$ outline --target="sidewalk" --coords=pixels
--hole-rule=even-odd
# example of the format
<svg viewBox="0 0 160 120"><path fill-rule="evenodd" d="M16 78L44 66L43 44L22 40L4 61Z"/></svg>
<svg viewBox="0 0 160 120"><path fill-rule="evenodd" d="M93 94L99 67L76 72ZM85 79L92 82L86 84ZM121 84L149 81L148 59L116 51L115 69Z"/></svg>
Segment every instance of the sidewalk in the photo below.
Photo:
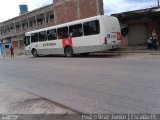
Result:
<svg viewBox="0 0 160 120"><path fill-rule="evenodd" d="M160 48L159 48L155 51L156 50L152 49L151 50L147 48L148 47L143 45L141 46L135 46L127 47L123 47L119 49L110 51L112 53L147 53L156 54L160 54Z"/></svg>
<svg viewBox="0 0 160 120"><path fill-rule="evenodd" d="M58 105L58 104L46 99L32 94L25 91L19 90L21 89L14 88L5 84L1 83L0 84L0 113L3 114L77 114L71 110L67 108L62 106L63 105Z"/></svg>
<svg viewBox="0 0 160 120"><path fill-rule="evenodd" d="M100 55L98 54L103 55L112 55L110 54L114 55L117 54L121 55L119 54L126 55L132 54L130 55L135 54L145 54L156 55L160 55L160 47L155 51L156 50L152 49L151 50L146 47L148 46L141 45L137 45L139 46L135 46L123 47L118 49L106 51L101 52L91 53L91 55L98 55L96 54ZM22 55L20 56L15 56L15 58L26 57L26 55ZM6 57L0 56L0 58L9 58L11 57ZM32 55L29 56L32 57ZM28 55L27 57L29 57Z"/></svg>

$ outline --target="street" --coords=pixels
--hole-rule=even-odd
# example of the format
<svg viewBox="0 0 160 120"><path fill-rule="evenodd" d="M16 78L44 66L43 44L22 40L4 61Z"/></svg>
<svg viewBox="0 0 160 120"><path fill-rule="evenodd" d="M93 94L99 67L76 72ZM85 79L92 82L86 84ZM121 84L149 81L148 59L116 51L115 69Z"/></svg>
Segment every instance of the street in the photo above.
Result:
<svg viewBox="0 0 160 120"><path fill-rule="evenodd" d="M134 54L132 55L106 55L100 56L78 57L71 58L61 57L40 57L36 58L28 57L20 57L12 59L10 58L0 58L0 82L3 83L14 86L18 88L35 94L41 96L68 107L84 113L150 113L158 113L160 109L160 55L138 54Z"/></svg>

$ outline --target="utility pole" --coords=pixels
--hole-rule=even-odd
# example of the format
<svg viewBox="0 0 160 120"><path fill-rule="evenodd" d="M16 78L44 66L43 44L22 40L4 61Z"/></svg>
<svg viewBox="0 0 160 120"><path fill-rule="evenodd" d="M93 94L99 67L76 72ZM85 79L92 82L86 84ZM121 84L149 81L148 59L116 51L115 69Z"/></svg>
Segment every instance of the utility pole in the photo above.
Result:
<svg viewBox="0 0 160 120"><path fill-rule="evenodd" d="M160 7L160 1L158 0L157 1L158 3L158 7Z"/></svg>

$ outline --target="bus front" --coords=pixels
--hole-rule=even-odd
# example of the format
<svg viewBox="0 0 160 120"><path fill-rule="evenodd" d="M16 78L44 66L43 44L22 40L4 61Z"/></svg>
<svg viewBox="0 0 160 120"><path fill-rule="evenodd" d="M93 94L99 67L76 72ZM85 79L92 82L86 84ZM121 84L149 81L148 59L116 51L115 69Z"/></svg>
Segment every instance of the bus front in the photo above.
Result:
<svg viewBox="0 0 160 120"><path fill-rule="evenodd" d="M31 43L30 36L29 34L25 34L24 40L25 50L25 55L31 55L31 50L30 52L31 45L30 47Z"/></svg>

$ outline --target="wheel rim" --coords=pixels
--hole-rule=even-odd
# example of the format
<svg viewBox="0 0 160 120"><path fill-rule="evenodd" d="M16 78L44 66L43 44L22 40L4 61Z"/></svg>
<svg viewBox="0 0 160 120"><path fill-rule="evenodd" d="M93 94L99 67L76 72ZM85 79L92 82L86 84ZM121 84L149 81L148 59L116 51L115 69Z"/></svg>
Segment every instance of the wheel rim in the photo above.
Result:
<svg viewBox="0 0 160 120"><path fill-rule="evenodd" d="M69 49L66 54L68 54L66 55L70 57L71 55L71 51Z"/></svg>
<svg viewBox="0 0 160 120"><path fill-rule="evenodd" d="M33 56L36 57L37 57L37 51L35 49L33 52Z"/></svg>
<svg viewBox="0 0 160 120"><path fill-rule="evenodd" d="M67 49L66 47L65 53L67 57L72 57L73 55L73 53L72 48L68 47Z"/></svg>

